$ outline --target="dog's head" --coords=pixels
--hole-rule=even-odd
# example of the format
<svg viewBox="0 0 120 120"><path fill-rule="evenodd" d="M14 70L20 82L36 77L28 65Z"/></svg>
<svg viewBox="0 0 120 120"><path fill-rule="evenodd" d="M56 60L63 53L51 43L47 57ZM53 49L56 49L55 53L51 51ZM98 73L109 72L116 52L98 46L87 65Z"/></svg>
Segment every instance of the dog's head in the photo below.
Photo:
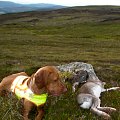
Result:
<svg viewBox="0 0 120 120"><path fill-rule="evenodd" d="M39 87L37 88L41 88L41 86L44 86L47 92L52 95L54 96L58 96L63 93L67 91L67 89L63 83L61 82L58 71L55 67L51 66L46 66L42 68L41 68L36 72L34 76L35 76L35 84Z"/></svg>

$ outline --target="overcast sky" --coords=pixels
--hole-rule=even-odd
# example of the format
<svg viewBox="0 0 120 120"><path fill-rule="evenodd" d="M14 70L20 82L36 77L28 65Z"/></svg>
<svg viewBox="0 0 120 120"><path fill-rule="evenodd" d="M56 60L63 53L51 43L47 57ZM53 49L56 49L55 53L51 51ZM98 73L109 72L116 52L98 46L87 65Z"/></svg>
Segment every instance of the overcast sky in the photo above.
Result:
<svg viewBox="0 0 120 120"><path fill-rule="evenodd" d="M61 5L70 6L76 6L91 5L120 5L120 0L0 0L1 1L10 1L18 3L23 3L27 4L36 3L49 3Z"/></svg>

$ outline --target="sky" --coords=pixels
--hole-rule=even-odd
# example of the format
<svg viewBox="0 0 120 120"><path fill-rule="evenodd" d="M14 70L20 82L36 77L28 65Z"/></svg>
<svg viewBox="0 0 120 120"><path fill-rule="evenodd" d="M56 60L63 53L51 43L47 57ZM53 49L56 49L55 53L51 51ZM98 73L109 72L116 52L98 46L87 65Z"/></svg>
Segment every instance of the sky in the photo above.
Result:
<svg viewBox="0 0 120 120"><path fill-rule="evenodd" d="M9 1L17 3L27 4L36 3L48 3L60 5L69 6L78 6L93 5L116 5L120 6L120 0L0 0L1 1Z"/></svg>

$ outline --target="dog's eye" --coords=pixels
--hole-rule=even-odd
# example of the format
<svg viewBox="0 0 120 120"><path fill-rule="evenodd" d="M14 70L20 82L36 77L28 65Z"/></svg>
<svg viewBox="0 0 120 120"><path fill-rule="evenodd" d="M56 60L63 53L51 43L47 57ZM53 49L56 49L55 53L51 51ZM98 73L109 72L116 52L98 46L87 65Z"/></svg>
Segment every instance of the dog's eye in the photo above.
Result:
<svg viewBox="0 0 120 120"><path fill-rule="evenodd" d="M54 80L54 82L57 82L57 80Z"/></svg>

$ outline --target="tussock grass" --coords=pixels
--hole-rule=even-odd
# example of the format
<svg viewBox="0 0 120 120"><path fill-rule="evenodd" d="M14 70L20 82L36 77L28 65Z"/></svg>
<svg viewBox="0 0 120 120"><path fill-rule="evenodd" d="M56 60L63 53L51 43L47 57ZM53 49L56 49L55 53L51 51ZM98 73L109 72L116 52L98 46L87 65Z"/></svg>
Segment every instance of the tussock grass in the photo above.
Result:
<svg viewBox="0 0 120 120"><path fill-rule="evenodd" d="M101 80L107 83L106 87L116 86L120 85L120 34L120 30L119 7L98 7L92 6L94 7L78 7L60 10L44 12L33 12L14 14L1 15L0 18L0 68L0 79L10 74L22 71L24 71L30 75L36 71L40 67L47 65L58 65L67 63L75 61L82 61L93 65L97 75ZM44 120L103 120L87 110L80 109L76 101L76 94L72 93L71 87L70 83L66 82L68 88L68 92L66 94L59 97L54 97L50 96L45 107L45 115ZM21 112L21 104L16 98L12 96L6 97L0 97L0 119L9 120L18 120L22 119ZM112 120L120 120L120 110L119 106L120 102L120 96L119 91L112 91L114 92L105 93L101 95L102 106L111 106L117 108L117 112L112 114ZM34 119L34 114L31 112L31 119ZM66 76L70 76L66 72ZM61 77L65 77L64 75Z"/></svg>

